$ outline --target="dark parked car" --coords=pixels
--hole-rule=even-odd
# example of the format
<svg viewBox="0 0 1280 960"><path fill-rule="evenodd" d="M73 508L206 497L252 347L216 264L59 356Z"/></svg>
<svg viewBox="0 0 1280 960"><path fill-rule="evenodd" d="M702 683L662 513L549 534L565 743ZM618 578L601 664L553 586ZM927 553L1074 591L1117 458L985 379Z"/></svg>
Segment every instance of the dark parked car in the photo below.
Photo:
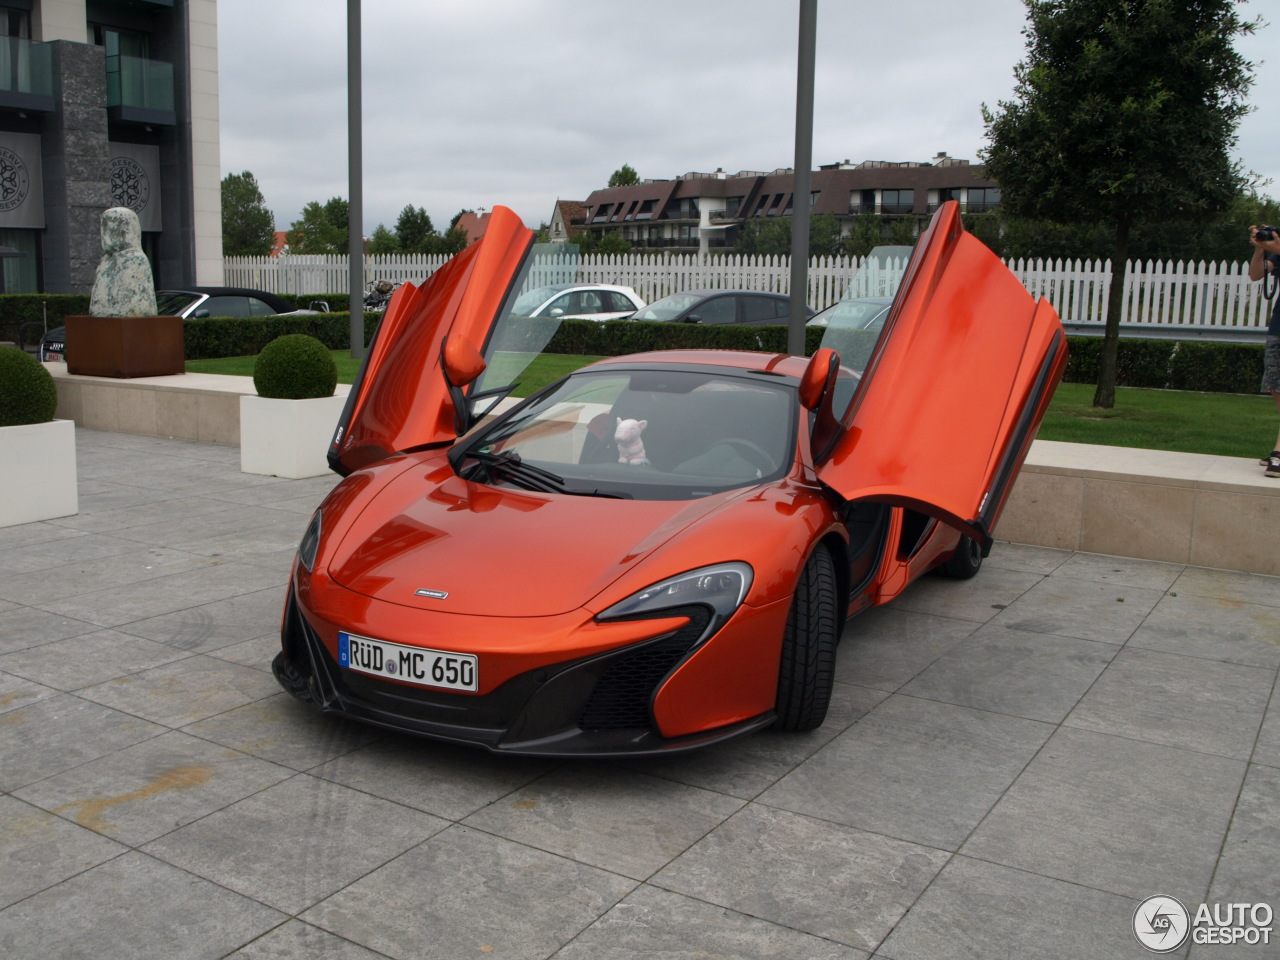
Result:
<svg viewBox="0 0 1280 960"><path fill-rule="evenodd" d="M740 290L704 290L688 291L668 296L653 302L633 315L632 320L716 324L772 325L787 324L789 312L789 297L779 294ZM806 307L806 318L813 315L812 309Z"/></svg>
<svg viewBox="0 0 1280 960"><path fill-rule="evenodd" d="M323 310L299 309L272 293L248 288L222 287L192 287L186 290L170 290L156 291L157 314L161 316L179 316L184 318L269 316L291 314L308 314L327 311L327 304ZM61 326L50 330L45 334L40 346L39 359L43 361L62 361L65 353L65 327Z"/></svg>

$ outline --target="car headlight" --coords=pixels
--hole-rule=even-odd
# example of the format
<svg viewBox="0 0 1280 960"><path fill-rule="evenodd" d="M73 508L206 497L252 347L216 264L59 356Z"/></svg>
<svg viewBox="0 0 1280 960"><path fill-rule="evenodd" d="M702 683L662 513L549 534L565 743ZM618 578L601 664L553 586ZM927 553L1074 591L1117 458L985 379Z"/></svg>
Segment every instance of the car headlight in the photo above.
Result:
<svg viewBox="0 0 1280 960"><path fill-rule="evenodd" d="M302 565L308 572L312 571L318 548L321 532L321 513L317 510L310 522L303 536L298 549L298 557Z"/></svg>
<svg viewBox="0 0 1280 960"><path fill-rule="evenodd" d="M701 605L711 608L712 616L701 638L709 636L721 627L743 602L752 583L753 571L748 564L741 562L731 562L701 568L658 582L613 605L599 615L598 620L643 618L665 610L692 605Z"/></svg>

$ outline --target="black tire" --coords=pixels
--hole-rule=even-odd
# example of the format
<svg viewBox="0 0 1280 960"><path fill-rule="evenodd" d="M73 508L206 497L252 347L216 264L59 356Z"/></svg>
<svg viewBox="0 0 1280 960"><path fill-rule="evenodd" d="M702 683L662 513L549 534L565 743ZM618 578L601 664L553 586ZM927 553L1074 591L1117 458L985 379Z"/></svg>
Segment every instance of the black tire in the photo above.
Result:
<svg viewBox="0 0 1280 960"><path fill-rule="evenodd" d="M977 542L966 536L962 536L959 544L953 557L939 566L938 570L944 576L954 579L970 579L980 570L983 560L981 548Z"/></svg>
<svg viewBox="0 0 1280 960"><path fill-rule="evenodd" d="M837 609L838 595L834 563L826 545L818 544L804 567L795 591L784 634L778 684L776 728L790 731L814 730L823 723L831 699L839 618Z"/></svg>

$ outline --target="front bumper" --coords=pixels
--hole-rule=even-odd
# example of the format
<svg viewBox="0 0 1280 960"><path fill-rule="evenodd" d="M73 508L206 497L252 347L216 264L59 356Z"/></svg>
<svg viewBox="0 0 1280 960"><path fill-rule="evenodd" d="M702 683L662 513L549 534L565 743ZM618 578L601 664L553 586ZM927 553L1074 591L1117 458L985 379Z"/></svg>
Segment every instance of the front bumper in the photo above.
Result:
<svg viewBox="0 0 1280 960"><path fill-rule="evenodd" d="M492 752L536 756L601 758L676 753L727 740L771 725L776 717L772 711L715 729L678 737L663 737L656 731L651 712L654 693L690 651L705 623L705 614L692 609L687 627L621 648L520 673L484 695L472 695L396 684L340 668L300 610L291 589L285 610L281 652L273 662L273 672L285 691L317 708L382 727L440 740L482 747Z"/></svg>

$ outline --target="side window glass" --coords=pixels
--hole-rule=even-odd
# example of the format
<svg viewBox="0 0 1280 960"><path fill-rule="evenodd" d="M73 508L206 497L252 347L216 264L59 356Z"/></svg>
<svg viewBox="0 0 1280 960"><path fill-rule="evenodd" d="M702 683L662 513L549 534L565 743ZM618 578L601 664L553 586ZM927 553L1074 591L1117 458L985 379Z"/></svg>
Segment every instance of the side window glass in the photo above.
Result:
<svg viewBox="0 0 1280 960"><path fill-rule="evenodd" d="M704 303L693 312L702 318L703 324L728 324L736 322L736 298L730 297L717 297Z"/></svg>
<svg viewBox="0 0 1280 960"><path fill-rule="evenodd" d="M554 315L559 316L566 315L577 312L577 300L575 294L568 293L562 295L551 302L540 314L542 316L550 316ZM557 310L561 311L558 315L552 313Z"/></svg>
<svg viewBox="0 0 1280 960"><path fill-rule="evenodd" d="M776 316L774 306L775 302L771 299L762 297L743 297L742 301L743 311L743 322L750 324L763 324L772 323Z"/></svg>
<svg viewBox="0 0 1280 960"><path fill-rule="evenodd" d="M202 310L209 310L209 317L250 317L248 298L238 296L212 296L198 307Z"/></svg>
<svg viewBox="0 0 1280 960"><path fill-rule="evenodd" d="M254 297L248 297L250 316L266 316L275 315L276 311L266 302Z"/></svg>
<svg viewBox="0 0 1280 960"><path fill-rule="evenodd" d="M605 310L608 312L614 312L633 311L637 308L622 294L615 291L601 291L600 295L605 301Z"/></svg>

